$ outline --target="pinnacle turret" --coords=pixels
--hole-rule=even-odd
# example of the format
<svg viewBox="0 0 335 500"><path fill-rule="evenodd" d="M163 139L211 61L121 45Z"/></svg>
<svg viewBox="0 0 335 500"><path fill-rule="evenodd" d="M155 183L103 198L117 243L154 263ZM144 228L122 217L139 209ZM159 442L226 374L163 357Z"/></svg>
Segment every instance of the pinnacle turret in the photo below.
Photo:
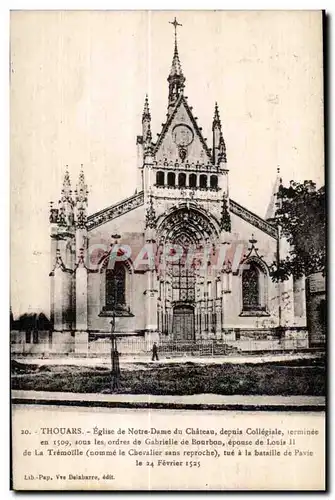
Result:
<svg viewBox="0 0 335 500"><path fill-rule="evenodd" d="M78 181L75 192L76 200L78 202L86 203L87 202L87 198L88 192L87 185L85 181L85 177L82 163L79 175Z"/></svg>
<svg viewBox="0 0 335 500"><path fill-rule="evenodd" d="M152 135L150 124L150 122L149 121L147 130L146 135L144 142L144 151L146 155L148 155L152 154L153 150Z"/></svg>
<svg viewBox="0 0 335 500"><path fill-rule="evenodd" d="M88 191L83 168L83 165L81 165L78 181L75 192L76 206L75 212L76 226L79 228L84 228L86 225L87 217Z"/></svg>
<svg viewBox="0 0 335 500"><path fill-rule="evenodd" d="M221 130L221 123L218 106L217 102L215 102L215 107L213 120L212 127L212 131L214 131L216 127L217 128Z"/></svg>
<svg viewBox="0 0 335 500"><path fill-rule="evenodd" d="M149 106L148 96L146 93L145 99L143 112L142 117L142 122L144 122L146 120L150 121L151 120L151 116Z"/></svg>
<svg viewBox="0 0 335 500"><path fill-rule="evenodd" d="M151 127L151 117L148 98L148 95L146 95L145 99L143 112L142 117L142 130L143 142L146 143L148 139L148 134L151 135L150 140L151 141L152 140Z"/></svg>
<svg viewBox="0 0 335 500"><path fill-rule="evenodd" d="M59 226L63 226L72 227L74 218L73 215L74 200L72 194L71 184L70 177L68 169L68 166L66 166L66 170L64 175L63 184L61 192L61 197L59 201L58 216L57 222Z"/></svg>
<svg viewBox="0 0 335 500"><path fill-rule="evenodd" d="M63 181L63 185L61 193L63 202L64 201L72 201L72 194L70 177L68 169L68 167L66 164L66 168Z"/></svg>
<svg viewBox="0 0 335 500"><path fill-rule="evenodd" d="M142 130L144 150L144 155L148 155L152 154L153 148L152 138L151 123L151 117L148 98L148 95L146 95L145 100L143 113L142 118Z"/></svg>
<svg viewBox="0 0 335 500"><path fill-rule="evenodd" d="M226 145L221 131L220 137L218 151L218 162L221 163L221 162L226 163L227 161L226 149Z"/></svg>
<svg viewBox="0 0 335 500"><path fill-rule="evenodd" d="M215 105L213 121L212 125L213 137L213 163L216 164L223 162L225 163L227 162L226 153L226 147L222 132L222 128L218 105L216 101Z"/></svg>

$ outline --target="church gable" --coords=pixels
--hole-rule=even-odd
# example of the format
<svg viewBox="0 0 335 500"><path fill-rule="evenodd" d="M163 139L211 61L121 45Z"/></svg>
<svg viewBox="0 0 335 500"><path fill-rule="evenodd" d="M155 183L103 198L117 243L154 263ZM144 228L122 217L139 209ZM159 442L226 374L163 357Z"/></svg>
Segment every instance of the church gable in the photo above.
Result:
<svg viewBox="0 0 335 500"><path fill-rule="evenodd" d="M174 110L163 127L162 131L155 147L155 156L157 161L164 161L166 158L174 160L182 161L186 160L190 163L196 162L207 163L211 160L211 153L203 137L190 108L187 103L185 97L181 96Z"/></svg>

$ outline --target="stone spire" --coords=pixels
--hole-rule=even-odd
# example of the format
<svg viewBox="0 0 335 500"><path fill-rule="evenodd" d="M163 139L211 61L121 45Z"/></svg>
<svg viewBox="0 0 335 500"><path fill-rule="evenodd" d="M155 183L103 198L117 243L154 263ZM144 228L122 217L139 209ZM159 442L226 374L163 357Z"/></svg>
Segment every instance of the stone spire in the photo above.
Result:
<svg viewBox="0 0 335 500"><path fill-rule="evenodd" d="M65 226L69 227L73 225L74 218L73 215L74 199L73 201L72 193L70 177L68 169L67 165L63 181L63 185L61 193L61 197L59 201L58 218L57 223L61 226Z"/></svg>
<svg viewBox="0 0 335 500"><path fill-rule="evenodd" d="M153 152L152 131L151 130L151 116L149 107L148 96L146 95L142 117L142 132L143 136L144 154L147 155L151 155Z"/></svg>
<svg viewBox="0 0 335 500"><path fill-rule="evenodd" d="M151 120L151 116L149 106L148 95L146 94L145 98L143 114L142 115L142 122L146 120L150 121Z"/></svg>
<svg viewBox="0 0 335 500"><path fill-rule="evenodd" d="M83 168L83 165L81 165L78 181L75 192L76 210L76 225L78 228L82 228L86 227L87 215L88 195L88 191Z"/></svg>
<svg viewBox="0 0 335 500"><path fill-rule="evenodd" d="M147 135L150 130L150 134L151 132L151 116L149 106L148 95L146 95L145 99L143 112L142 117L142 132L143 140L145 143L147 139Z"/></svg>
<svg viewBox="0 0 335 500"><path fill-rule="evenodd" d="M179 57L178 49L177 36L175 32L175 41L173 58L170 72L169 76L170 78L174 78L179 77L184 83L185 79L185 78L183 74L181 65Z"/></svg>
<svg viewBox="0 0 335 500"><path fill-rule="evenodd" d="M276 212L279 207L279 202L277 194L278 194L279 190L282 185L282 179L280 175L280 167L277 167L277 174L273 187L268 207L266 212L265 219L266 220L270 222L274 219Z"/></svg>
<svg viewBox="0 0 335 500"><path fill-rule="evenodd" d="M212 124L213 140L212 155L213 163L216 164L218 163L219 148L220 138L222 135L221 122L219 114L218 105L216 101L215 106L214 115Z"/></svg>
<svg viewBox="0 0 335 500"><path fill-rule="evenodd" d="M63 200L72 200L72 194L70 177L68 169L68 167L66 164L66 170L64 176L63 183L63 187L61 192Z"/></svg>
<svg viewBox="0 0 335 500"><path fill-rule="evenodd" d="M87 198L88 192L87 185L85 181L85 177L83 168L83 164L81 164L81 167L79 175L78 182L76 186L75 194L77 203L79 202L83 203L87 203L88 199Z"/></svg>
<svg viewBox="0 0 335 500"><path fill-rule="evenodd" d="M183 74L178 52L177 33L177 26L183 26L177 22L176 17L173 22L169 22L174 26L175 33L174 34L175 41L174 46L174 51L170 73L168 77L169 89L168 108L169 114L175 105L180 94L182 94L184 89L185 79Z"/></svg>
<svg viewBox="0 0 335 500"><path fill-rule="evenodd" d="M221 121L220 119L218 105L216 101L215 103L215 107L213 121L212 126L212 128L213 132L216 128L220 130L221 130Z"/></svg>
<svg viewBox="0 0 335 500"><path fill-rule="evenodd" d="M212 124L213 140L213 146L212 150L213 150L212 156L213 162L216 165L220 163L227 163L226 151L226 147L222 132L222 127L219 112L218 105L216 101L215 106L214 115Z"/></svg>

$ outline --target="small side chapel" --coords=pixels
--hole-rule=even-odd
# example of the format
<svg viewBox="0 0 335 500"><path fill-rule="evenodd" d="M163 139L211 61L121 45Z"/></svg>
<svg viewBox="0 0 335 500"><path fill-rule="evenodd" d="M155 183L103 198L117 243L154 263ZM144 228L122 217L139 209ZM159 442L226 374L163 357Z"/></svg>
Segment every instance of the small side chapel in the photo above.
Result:
<svg viewBox="0 0 335 500"><path fill-rule="evenodd" d="M278 172L265 220L253 213L229 196L229 160L218 105L214 108L211 148L206 142L185 92L186 82L179 56L177 38L177 19L172 22L174 29L174 49L168 81L167 115L156 142L153 142L149 101L145 96L141 133L137 138L137 184L136 194L96 213L88 215L88 193L83 168L73 193L68 170L65 175L58 208L51 204L50 217L51 257L51 320L53 324L53 344L61 350L75 351L96 340L111 335L111 322L118 337L154 342L190 343L208 339L236 343L252 339L299 338L307 342L305 286L304 279L296 280L292 278L283 283L274 283L269 274L269 267L277 258L284 259L290 247L273 222L276 205L276 194L281 180ZM147 245L153 245L160 258L158 265L150 268L134 265L135 253L126 259L116 260L112 269L109 265L111 249L117 245L127 245L138 252ZM178 245L184 251L179 263L162 257L159 251L170 245ZM92 248L107 241L110 248L99 253L99 258L92 262ZM197 248L197 256L190 266L184 265L190 248Z"/></svg>

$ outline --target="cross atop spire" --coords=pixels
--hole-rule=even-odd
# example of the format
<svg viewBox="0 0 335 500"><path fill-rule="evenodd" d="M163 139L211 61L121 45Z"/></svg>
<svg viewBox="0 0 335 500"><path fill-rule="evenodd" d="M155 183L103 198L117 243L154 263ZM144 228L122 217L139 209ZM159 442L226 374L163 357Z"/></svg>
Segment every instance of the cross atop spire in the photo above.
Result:
<svg viewBox="0 0 335 500"><path fill-rule="evenodd" d="M175 16L174 21L170 22L168 22L174 26L175 34L175 42L177 42L177 26L182 26L182 24L178 23L176 19L176 18Z"/></svg>
<svg viewBox="0 0 335 500"><path fill-rule="evenodd" d="M179 58L177 40L177 26L182 26L181 24L177 22L176 18L174 18L174 22L168 22L174 26L174 40L175 38L174 52L172 64L170 73L170 77L176 76L180 76L184 78L182 72L182 70Z"/></svg>

